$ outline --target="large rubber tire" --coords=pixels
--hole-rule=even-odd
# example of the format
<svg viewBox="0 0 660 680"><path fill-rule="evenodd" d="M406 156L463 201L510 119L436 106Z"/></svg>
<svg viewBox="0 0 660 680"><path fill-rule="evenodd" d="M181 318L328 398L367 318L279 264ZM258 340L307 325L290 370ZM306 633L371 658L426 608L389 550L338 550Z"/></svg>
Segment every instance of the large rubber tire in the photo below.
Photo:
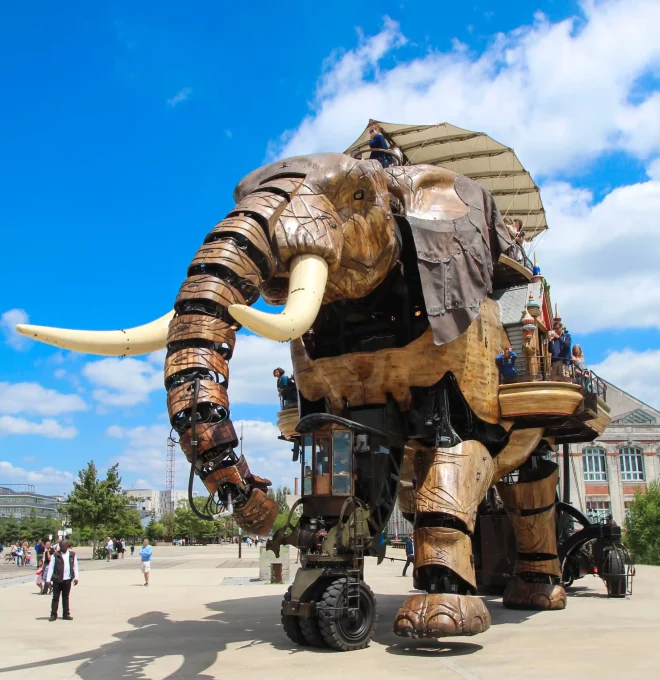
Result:
<svg viewBox="0 0 660 680"><path fill-rule="evenodd" d="M319 628L319 622L316 617L312 618L299 617L299 624L301 632L305 639L307 644L312 646L324 648L326 647L326 643L322 634Z"/></svg>
<svg viewBox="0 0 660 680"><path fill-rule="evenodd" d="M347 614L341 610L345 607L345 592L346 578L341 578L332 582L325 590L317 606L319 627L325 641L329 647L341 651L352 651L364 648L368 646L376 629L378 617L376 601L373 591L364 582L360 583L360 609L356 621L350 621Z"/></svg>
<svg viewBox="0 0 660 680"><path fill-rule="evenodd" d="M624 598L627 593L627 589L626 566L623 551L614 546L604 552L602 570L603 576L608 592L608 597L617 598Z"/></svg>
<svg viewBox="0 0 660 680"><path fill-rule="evenodd" d="M309 644L302 632L300 626L300 617L284 614L284 602L287 602L291 600L291 596L292 586L290 586L285 594L281 610L281 620L284 631L289 639L293 642L302 646L306 646Z"/></svg>

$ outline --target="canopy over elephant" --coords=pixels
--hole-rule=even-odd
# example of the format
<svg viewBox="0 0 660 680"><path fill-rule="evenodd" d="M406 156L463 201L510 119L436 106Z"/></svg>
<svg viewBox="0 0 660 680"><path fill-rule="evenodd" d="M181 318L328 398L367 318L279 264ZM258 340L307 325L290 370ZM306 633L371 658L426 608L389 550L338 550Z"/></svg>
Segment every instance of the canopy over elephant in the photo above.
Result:
<svg viewBox="0 0 660 680"><path fill-rule="evenodd" d="M332 152L282 160L253 171L235 187L235 208L211 230L193 258L170 314L142 327L114 332L71 331L20 325L19 332L43 342L84 352L127 357L166 347L165 382L170 423L180 436L181 448L213 498L214 515L229 511L246 532L268 535L278 512L267 492L270 482L253 473L244 457L236 454L237 438L230 416L228 367L241 325L275 341L290 341L302 417L326 414L330 419L317 422L314 436L333 431L346 421L386 435L395 494L406 517L414 523L416 587L426 593L409 597L397 613L393 630L403 636L475 635L490 627L489 611L478 597L471 543L479 504L496 481L515 528L519 552L515 575L505 595L505 605L560 609L564 606L554 529L556 466L539 455L526 464L531 452L544 453L551 443L543 437L544 429L502 416L499 400L499 376L494 357L510 345L492 294L494 263L514 246L491 194L479 183L442 167L418 165L384 167L377 161ZM294 542L309 555L333 555L328 540L340 540L331 532L341 525L338 509L318 518L327 533L319 541L314 505L306 505ZM304 644L334 640L330 613L314 628L298 610L299 628L289 621L287 633ZM379 554L373 538L381 532L393 506L383 501L377 515L371 507L368 554ZM350 482L356 496L366 495L367 475L357 462ZM323 602L322 590L294 586L294 600ZM259 298L285 309L272 315L250 307ZM502 477L520 467L517 484L501 484Z"/></svg>

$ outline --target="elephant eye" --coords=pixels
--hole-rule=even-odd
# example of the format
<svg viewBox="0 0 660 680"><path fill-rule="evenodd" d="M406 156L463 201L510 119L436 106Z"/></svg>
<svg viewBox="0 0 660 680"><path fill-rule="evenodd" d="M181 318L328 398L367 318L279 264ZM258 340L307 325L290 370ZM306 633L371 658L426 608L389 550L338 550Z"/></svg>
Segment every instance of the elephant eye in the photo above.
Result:
<svg viewBox="0 0 660 680"><path fill-rule="evenodd" d="M353 194L353 198L356 200L360 200L364 199L364 190L360 189Z"/></svg>

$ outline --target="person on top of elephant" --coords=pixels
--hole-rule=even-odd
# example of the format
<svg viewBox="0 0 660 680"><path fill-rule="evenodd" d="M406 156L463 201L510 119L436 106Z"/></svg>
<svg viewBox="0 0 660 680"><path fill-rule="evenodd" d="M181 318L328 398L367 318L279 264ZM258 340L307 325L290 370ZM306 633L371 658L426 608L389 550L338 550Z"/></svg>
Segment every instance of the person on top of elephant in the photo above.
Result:
<svg viewBox="0 0 660 680"><path fill-rule="evenodd" d="M369 146L373 149L389 149L389 146L379 127L376 125L372 125L369 130L370 137ZM369 157L372 160L378 160L383 167L386 168L390 166L390 155L377 151L372 151Z"/></svg>

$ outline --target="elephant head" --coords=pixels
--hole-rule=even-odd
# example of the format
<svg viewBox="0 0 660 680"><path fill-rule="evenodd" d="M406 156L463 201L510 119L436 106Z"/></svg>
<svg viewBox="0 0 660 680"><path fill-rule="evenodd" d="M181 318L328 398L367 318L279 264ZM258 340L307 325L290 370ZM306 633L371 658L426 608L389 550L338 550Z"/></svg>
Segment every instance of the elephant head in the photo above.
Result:
<svg viewBox="0 0 660 680"><path fill-rule="evenodd" d="M242 325L265 337L284 342L300 337L313 325L322 304L347 299L361 299L378 287L397 263L402 244L390 201L394 196L407 218L430 223L433 234L454 232L437 226L466 220L472 210L485 210L480 191L470 184L461 194L452 171L420 166L384 170L378 162L330 153L286 159L260 168L241 180L235 191L236 207L210 231L190 264L171 313L147 325L127 330L108 332L71 331L19 325L18 330L25 335L61 347L98 354L133 355L168 347L164 376L171 424L179 432L181 446L212 495L219 491L218 502L235 510L236 521L251 532L268 531L278 508L264 493L269 482L251 474L244 459L232 452L238 441L230 420L227 392L228 367L235 341L235 332ZM285 304L283 312L269 314L250 307L261 295L269 304ZM455 233L440 248L442 258L456 252ZM462 245L478 260L484 249L475 243ZM477 226L480 239L488 241L488 234ZM483 258L482 267L493 266Z"/></svg>

